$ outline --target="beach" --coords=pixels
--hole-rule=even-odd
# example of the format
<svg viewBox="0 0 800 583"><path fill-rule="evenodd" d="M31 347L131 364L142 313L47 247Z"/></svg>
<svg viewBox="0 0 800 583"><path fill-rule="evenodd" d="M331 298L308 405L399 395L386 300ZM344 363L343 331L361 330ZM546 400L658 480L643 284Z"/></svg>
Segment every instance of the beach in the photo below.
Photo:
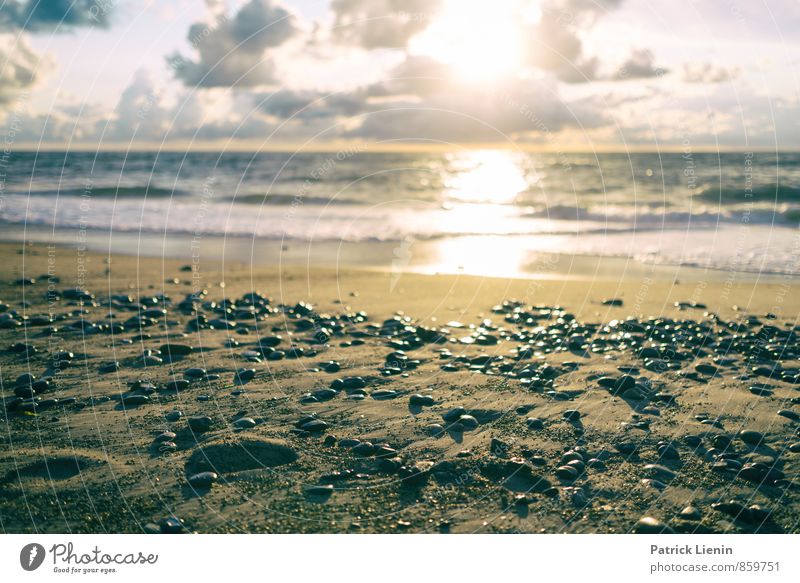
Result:
<svg viewBox="0 0 800 583"><path fill-rule="evenodd" d="M0 525L5 532L201 532L443 532L463 533L800 532L800 383L796 327L800 304L797 282L788 275L765 279L683 268L617 272L613 269L512 277L412 273L393 263L362 268L333 260L326 263L233 261L220 257L162 257L78 247L0 243L0 375L4 403L0 436Z"/></svg>

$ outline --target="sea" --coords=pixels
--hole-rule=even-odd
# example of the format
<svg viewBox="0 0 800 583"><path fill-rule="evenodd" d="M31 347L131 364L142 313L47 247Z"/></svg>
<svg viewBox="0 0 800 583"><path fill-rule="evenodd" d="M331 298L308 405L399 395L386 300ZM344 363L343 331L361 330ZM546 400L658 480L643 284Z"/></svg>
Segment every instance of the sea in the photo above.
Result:
<svg viewBox="0 0 800 583"><path fill-rule="evenodd" d="M585 153L528 152L509 149L380 152L353 147L315 152L50 152L12 152L0 170L0 239L89 245L118 252L179 256L188 254L197 241L230 260L259 262L294 261L350 264L434 272L513 276L540 271L549 257L617 258L627 266L685 266L710 271L794 277L800 273L800 153L751 152Z"/></svg>

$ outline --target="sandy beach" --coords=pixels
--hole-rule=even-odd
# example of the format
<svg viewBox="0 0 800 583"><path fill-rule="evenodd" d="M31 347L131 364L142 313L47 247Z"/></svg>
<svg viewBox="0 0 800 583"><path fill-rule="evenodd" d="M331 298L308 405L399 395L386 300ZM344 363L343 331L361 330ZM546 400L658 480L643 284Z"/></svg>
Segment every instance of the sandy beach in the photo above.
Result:
<svg viewBox="0 0 800 583"><path fill-rule="evenodd" d="M204 264L194 271L185 261L79 252L73 248L6 243L0 273L0 369L4 404L0 448L0 527L6 532L545 532L549 533L704 532L798 532L800 528L800 404L796 327L800 300L795 283L685 279L596 277L581 281L434 276L350 269Z"/></svg>

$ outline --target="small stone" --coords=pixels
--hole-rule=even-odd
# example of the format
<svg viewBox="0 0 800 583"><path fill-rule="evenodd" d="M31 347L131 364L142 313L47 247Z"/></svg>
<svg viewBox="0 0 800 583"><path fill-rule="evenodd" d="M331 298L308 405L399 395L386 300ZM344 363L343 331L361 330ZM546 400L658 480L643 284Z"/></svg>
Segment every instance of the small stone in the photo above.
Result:
<svg viewBox="0 0 800 583"><path fill-rule="evenodd" d="M165 419L169 422L175 422L179 420L183 417L183 413L180 411L176 410L168 412L165 416Z"/></svg>
<svg viewBox="0 0 800 583"><path fill-rule="evenodd" d="M634 532L638 534L674 534L675 531L666 524L653 517L646 516L638 520L634 528Z"/></svg>
<svg viewBox="0 0 800 583"><path fill-rule="evenodd" d="M243 417L238 419L233 422L233 426L238 429L242 430L251 428L256 426L256 422L253 418L247 417Z"/></svg>
<svg viewBox="0 0 800 583"><path fill-rule="evenodd" d="M210 417L204 416L197 417L192 417L188 419L188 425L191 430L196 433L201 433L210 431L213 425L213 421Z"/></svg>
<svg viewBox="0 0 800 583"><path fill-rule="evenodd" d="M535 430L540 430L544 428L544 423L542 419L538 418L527 418L526 423L528 429Z"/></svg>
<svg viewBox="0 0 800 583"><path fill-rule="evenodd" d="M442 417L446 422L456 422L461 416L466 414L466 410L461 407L456 407L443 414Z"/></svg>
<svg viewBox="0 0 800 583"><path fill-rule="evenodd" d="M179 518L175 516L171 516L165 518L160 521L159 525L161 533L166 534L178 534L186 531L183 521Z"/></svg>
<svg viewBox="0 0 800 583"><path fill-rule="evenodd" d="M746 443L750 445L757 445L761 443L764 439L763 434L759 432L751 430L741 430L738 435L741 440Z"/></svg>
<svg viewBox="0 0 800 583"><path fill-rule="evenodd" d="M245 383L251 380L255 377L256 373L255 369L249 368L244 368L237 370L234 376L234 381L240 383Z"/></svg>
<svg viewBox="0 0 800 583"><path fill-rule="evenodd" d="M462 415L457 421L463 426L466 431L470 431L475 429L479 426L479 422L474 416L468 415Z"/></svg>
<svg viewBox="0 0 800 583"><path fill-rule="evenodd" d="M432 396L428 395L414 394L409 399L409 404L412 406L417 406L421 407L426 406L430 406L434 405L434 400Z"/></svg>
<svg viewBox="0 0 800 583"><path fill-rule="evenodd" d="M581 418L581 413L576 410L568 410L563 413L562 417L566 420L572 422L578 422Z"/></svg>
<svg viewBox="0 0 800 583"><path fill-rule="evenodd" d="M669 481L676 478L676 473L664 466L656 464L647 464L642 468L648 476L663 481Z"/></svg>
<svg viewBox="0 0 800 583"><path fill-rule="evenodd" d="M697 521L702 519L702 514L698 508L692 506L688 506L683 508L679 514L679 518L684 520L688 520Z"/></svg>
<svg viewBox="0 0 800 583"><path fill-rule="evenodd" d="M163 442L172 441L176 438L176 433L169 431L165 431L155 437L154 440L155 443L159 443Z"/></svg>
<svg viewBox="0 0 800 583"><path fill-rule="evenodd" d="M216 482L220 476L215 472L208 471L195 474L189 477L188 480L189 484L194 488L199 488L203 489L210 488L212 484Z"/></svg>

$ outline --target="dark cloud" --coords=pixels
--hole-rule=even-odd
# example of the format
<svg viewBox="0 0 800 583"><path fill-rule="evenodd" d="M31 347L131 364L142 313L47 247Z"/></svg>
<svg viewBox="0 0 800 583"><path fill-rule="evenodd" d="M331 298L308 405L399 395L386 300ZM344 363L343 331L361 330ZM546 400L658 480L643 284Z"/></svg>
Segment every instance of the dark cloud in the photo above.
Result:
<svg viewBox="0 0 800 583"><path fill-rule="evenodd" d="M114 0L31 0L23 1L5 0L0 6L0 29L23 29L31 32L50 31L57 29L66 30L78 27L89 26L107 26Z"/></svg>
<svg viewBox="0 0 800 583"><path fill-rule="evenodd" d="M175 76L189 86L216 87L250 87L274 82L274 65L267 50L280 46L298 32L296 19L292 13L273 0L250 0L231 19L221 15L213 23L195 23L189 28L188 39L197 53L197 59L187 58L177 53L167 58L175 73Z"/></svg>
<svg viewBox="0 0 800 583"><path fill-rule="evenodd" d="M335 17L332 33L336 40L370 49L381 48L404 48L411 37L425 29L435 15L441 4L441 0L333 0L331 6Z"/></svg>
<svg viewBox="0 0 800 583"><path fill-rule="evenodd" d="M256 102L259 109L268 115L282 119L294 118L303 119L346 117L355 115L363 111L366 107L365 94L360 90L342 93L329 93L310 91L279 90L271 94L256 95Z"/></svg>

